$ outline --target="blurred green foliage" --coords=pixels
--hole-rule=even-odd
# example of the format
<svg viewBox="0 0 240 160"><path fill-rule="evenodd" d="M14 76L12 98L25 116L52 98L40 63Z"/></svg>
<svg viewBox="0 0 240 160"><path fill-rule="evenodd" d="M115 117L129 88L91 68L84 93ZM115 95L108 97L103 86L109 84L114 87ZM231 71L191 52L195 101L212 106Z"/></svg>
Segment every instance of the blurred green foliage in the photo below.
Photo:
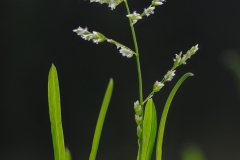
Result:
<svg viewBox="0 0 240 160"><path fill-rule="evenodd" d="M185 160L206 160L202 150L196 145L192 144L190 145L188 145L183 149L182 154L182 158L180 159Z"/></svg>

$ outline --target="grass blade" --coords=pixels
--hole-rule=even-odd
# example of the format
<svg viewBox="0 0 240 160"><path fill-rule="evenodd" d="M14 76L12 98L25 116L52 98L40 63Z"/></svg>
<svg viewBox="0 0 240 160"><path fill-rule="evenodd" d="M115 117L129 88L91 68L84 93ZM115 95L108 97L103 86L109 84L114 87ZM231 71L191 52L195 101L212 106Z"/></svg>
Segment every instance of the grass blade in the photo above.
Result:
<svg viewBox="0 0 240 160"><path fill-rule="evenodd" d="M161 160L162 158L162 147L164 132L167 116L171 103L175 95L175 94L180 86L183 82L184 81L185 81L187 77L192 76L194 75L191 73L187 73L183 75L176 84L169 95L169 96L164 107L164 108L161 118L158 132L158 136L156 150L156 160Z"/></svg>
<svg viewBox="0 0 240 160"><path fill-rule="evenodd" d="M142 145L141 160L150 160L151 158L153 148L155 141L157 127L157 123L156 112L155 106L152 99L149 99L146 105L144 116L143 126L142 141Z"/></svg>
<svg viewBox="0 0 240 160"><path fill-rule="evenodd" d="M65 151L65 160L71 160L71 154L69 150L69 149L66 148Z"/></svg>
<svg viewBox="0 0 240 160"><path fill-rule="evenodd" d="M52 63L52 65L49 72L48 81L48 92L49 110L51 126L51 130L53 143L54 153L54 159L57 160L65 160L65 150L63 132L61 118L61 113L60 98L60 94L58 80L57 71L54 65Z"/></svg>
<svg viewBox="0 0 240 160"><path fill-rule="evenodd" d="M113 89L113 81L114 80L110 79L103 101L99 115L97 123L93 140L92 147L90 155L89 160L95 160L97 152L100 139L101 135L101 133L102 129L106 114L108 108L112 93Z"/></svg>

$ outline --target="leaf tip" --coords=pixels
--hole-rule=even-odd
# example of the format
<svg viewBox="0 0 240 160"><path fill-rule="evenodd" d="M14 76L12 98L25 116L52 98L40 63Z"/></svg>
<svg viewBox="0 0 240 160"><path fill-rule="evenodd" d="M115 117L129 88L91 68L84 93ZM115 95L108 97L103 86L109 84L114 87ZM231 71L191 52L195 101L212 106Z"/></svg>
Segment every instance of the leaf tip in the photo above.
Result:
<svg viewBox="0 0 240 160"><path fill-rule="evenodd" d="M194 76L194 74L190 72L189 71L189 76Z"/></svg>
<svg viewBox="0 0 240 160"><path fill-rule="evenodd" d="M112 84L113 86L114 82L112 77L111 79L110 77L109 84Z"/></svg>

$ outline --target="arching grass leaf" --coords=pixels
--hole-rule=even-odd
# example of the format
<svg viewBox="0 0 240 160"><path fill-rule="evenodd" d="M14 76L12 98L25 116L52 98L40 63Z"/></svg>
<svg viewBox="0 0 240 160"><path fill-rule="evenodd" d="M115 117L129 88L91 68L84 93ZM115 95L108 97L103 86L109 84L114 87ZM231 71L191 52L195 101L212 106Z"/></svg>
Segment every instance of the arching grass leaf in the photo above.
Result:
<svg viewBox="0 0 240 160"><path fill-rule="evenodd" d="M101 133L102 129L106 114L108 108L112 93L113 89L113 81L114 80L110 79L105 95L103 101L99 115L96 127L93 141L92 146L91 152L90 155L89 160L95 160L96 158L96 156L100 139L101 135Z"/></svg>
<svg viewBox="0 0 240 160"><path fill-rule="evenodd" d="M187 73L183 75L176 84L169 95L169 96L164 107L164 110L163 110L160 122L158 133L157 143L156 150L156 160L161 160L162 158L162 147L164 132L167 116L171 103L175 95L175 94L180 86L186 79L187 77L192 76L194 75L191 73Z"/></svg>

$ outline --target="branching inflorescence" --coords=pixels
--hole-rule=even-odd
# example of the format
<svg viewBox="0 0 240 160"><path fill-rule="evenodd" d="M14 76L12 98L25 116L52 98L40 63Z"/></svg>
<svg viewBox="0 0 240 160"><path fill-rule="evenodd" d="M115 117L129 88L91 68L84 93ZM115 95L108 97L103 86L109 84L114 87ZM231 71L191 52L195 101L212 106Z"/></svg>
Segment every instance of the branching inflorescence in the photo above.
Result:
<svg viewBox="0 0 240 160"><path fill-rule="evenodd" d="M107 37L100 33L95 31L91 32L88 31L87 27L85 28L79 27L73 31L84 39L89 41L91 40L97 44L106 41L109 43L114 44L122 55L128 58L132 58L135 54L136 57L138 73L139 87L139 99L134 104L135 116L135 120L137 124L137 132L139 149L138 156L138 160L142 160L143 154L142 147L146 138L147 137L142 137L142 133L144 129L143 127L144 115L144 105L147 101L151 99L154 94L155 93L160 91L167 81L171 81L175 75L176 68L182 65L187 63L186 62L191 56L195 54L198 49L198 45L195 45L184 54L183 55L181 51L173 60L174 62L172 68L163 76L162 80L158 81L158 80L153 84L153 88L149 95L144 99L142 95L142 81L140 65L139 55L137 42L134 28L134 24L135 24L145 16L149 16L154 13L155 6L156 7L164 4L165 0L153 0L150 6L144 9L144 10L141 14L133 11L131 15L128 5L127 0L90 0L90 2L98 2L102 4L106 3L113 10L118 5L122 2L124 2L128 13L125 17L128 17L132 33L135 49L135 51L116 41Z"/></svg>

